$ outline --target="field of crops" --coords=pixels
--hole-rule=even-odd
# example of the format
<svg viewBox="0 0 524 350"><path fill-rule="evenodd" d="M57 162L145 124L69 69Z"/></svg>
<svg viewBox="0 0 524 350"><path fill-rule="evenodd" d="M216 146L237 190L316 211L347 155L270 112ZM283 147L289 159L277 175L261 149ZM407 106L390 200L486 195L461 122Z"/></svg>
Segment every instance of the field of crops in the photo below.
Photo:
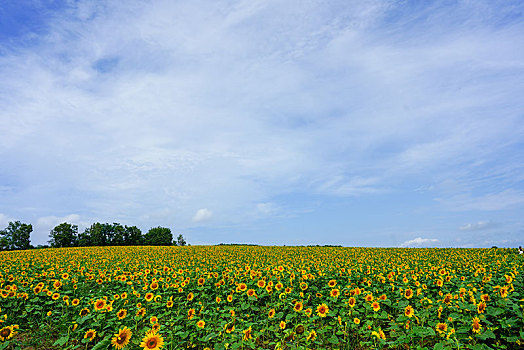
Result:
<svg viewBox="0 0 524 350"><path fill-rule="evenodd" d="M520 348L524 342L524 281L524 257L504 249L388 249L366 248L223 246L157 247L137 247L71 248L0 252L0 349L19 348L42 349L53 344L56 349L207 349L367 349Z"/></svg>

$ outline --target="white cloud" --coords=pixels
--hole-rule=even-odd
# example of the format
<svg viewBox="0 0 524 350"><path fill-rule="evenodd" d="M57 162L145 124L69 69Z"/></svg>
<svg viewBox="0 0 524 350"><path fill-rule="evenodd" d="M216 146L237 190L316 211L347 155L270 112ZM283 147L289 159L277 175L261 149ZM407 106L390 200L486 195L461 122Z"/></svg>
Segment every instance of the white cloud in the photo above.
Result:
<svg viewBox="0 0 524 350"><path fill-rule="evenodd" d="M427 238L417 237L417 238L410 240L408 240L400 244L399 247L403 248L408 247L430 247L435 245L433 243L439 242L439 240L437 239Z"/></svg>
<svg viewBox="0 0 524 350"><path fill-rule="evenodd" d="M14 221L13 219L6 215L2 213L0 213L0 230L2 230L8 226L9 222Z"/></svg>
<svg viewBox="0 0 524 350"><path fill-rule="evenodd" d="M195 214L192 219L193 222L196 223L207 221L211 219L213 215L212 211L206 208L201 208L203 209L199 209Z"/></svg>
<svg viewBox="0 0 524 350"><path fill-rule="evenodd" d="M464 231L475 230L480 230L485 229L491 226L492 226L492 224L486 221L480 221L476 223L470 223L460 226L459 229Z"/></svg>

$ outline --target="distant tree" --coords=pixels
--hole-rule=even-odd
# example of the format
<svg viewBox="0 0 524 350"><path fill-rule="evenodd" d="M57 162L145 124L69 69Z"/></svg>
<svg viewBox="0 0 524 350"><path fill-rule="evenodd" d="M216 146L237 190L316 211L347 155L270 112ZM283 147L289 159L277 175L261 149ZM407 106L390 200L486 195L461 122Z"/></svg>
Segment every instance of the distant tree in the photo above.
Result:
<svg viewBox="0 0 524 350"><path fill-rule="evenodd" d="M92 244L92 242L90 234L88 230L86 228L86 230L78 235L78 246L84 247L87 246L91 246Z"/></svg>
<svg viewBox="0 0 524 350"><path fill-rule="evenodd" d="M140 229L135 226L125 226L125 245L139 245L143 244L143 240L144 238Z"/></svg>
<svg viewBox="0 0 524 350"><path fill-rule="evenodd" d="M179 234L177 238L177 245L180 246L185 246L186 244L186 242L182 234Z"/></svg>
<svg viewBox="0 0 524 350"><path fill-rule="evenodd" d="M65 222L58 225L51 230L49 236L50 238L49 243L53 248L62 247L75 247L78 243L78 225L73 225Z"/></svg>
<svg viewBox="0 0 524 350"><path fill-rule="evenodd" d="M156 227L151 229L144 235L144 244L149 245L172 245L173 237L170 229L163 227Z"/></svg>
<svg viewBox="0 0 524 350"><path fill-rule="evenodd" d="M0 247L5 250L24 249L28 249L32 248L30 241L30 235L33 229L31 224L24 224L19 221L14 222L9 222L8 227L5 229L0 231Z"/></svg>
<svg viewBox="0 0 524 350"><path fill-rule="evenodd" d="M93 224L89 227L84 230L83 234L79 236L79 241L87 246L104 246L108 245L109 237L107 233L109 224L102 224L98 222Z"/></svg>

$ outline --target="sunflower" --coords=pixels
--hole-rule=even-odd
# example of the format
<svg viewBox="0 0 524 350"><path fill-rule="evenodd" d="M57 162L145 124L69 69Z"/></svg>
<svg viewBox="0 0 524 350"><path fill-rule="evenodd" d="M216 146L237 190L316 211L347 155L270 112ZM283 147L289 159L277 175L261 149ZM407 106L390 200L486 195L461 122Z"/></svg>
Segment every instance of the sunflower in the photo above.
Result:
<svg viewBox="0 0 524 350"><path fill-rule="evenodd" d="M231 303L233 300L233 296L232 295L228 295L228 297L226 298L229 303Z"/></svg>
<svg viewBox="0 0 524 350"><path fill-rule="evenodd" d="M479 314L482 313L484 313L486 309L486 303L484 301L480 302L477 306L477 310Z"/></svg>
<svg viewBox="0 0 524 350"><path fill-rule="evenodd" d="M279 291L279 290L283 288L283 287L282 283L278 282L275 286L275 289Z"/></svg>
<svg viewBox="0 0 524 350"><path fill-rule="evenodd" d="M447 324L445 323L437 323L436 327L436 331L437 331L441 334L442 334L446 333L447 329Z"/></svg>
<svg viewBox="0 0 524 350"><path fill-rule="evenodd" d="M256 293L254 289L251 289L247 290L246 294L250 297L255 296L256 298Z"/></svg>
<svg viewBox="0 0 524 350"><path fill-rule="evenodd" d="M99 299L95 302L94 306L94 310L97 311L105 310L106 304L106 300L104 299Z"/></svg>
<svg viewBox="0 0 524 350"><path fill-rule="evenodd" d="M295 328L295 332L298 334L303 334L305 330L304 326L301 324L300 324Z"/></svg>
<svg viewBox="0 0 524 350"><path fill-rule="evenodd" d="M379 328L378 332L379 334L380 339L385 340L386 338L385 334L382 330L382 329Z"/></svg>
<svg viewBox="0 0 524 350"><path fill-rule="evenodd" d="M279 323L280 330L281 328L282 330L285 329L286 325L286 322L282 321Z"/></svg>
<svg viewBox="0 0 524 350"><path fill-rule="evenodd" d="M153 300L154 296L154 294L149 292L150 293L146 293L145 298L146 301L149 302L152 300Z"/></svg>
<svg viewBox="0 0 524 350"><path fill-rule="evenodd" d="M307 308L304 312L304 314L308 317L310 317L312 314L313 310L311 308Z"/></svg>
<svg viewBox="0 0 524 350"><path fill-rule="evenodd" d="M244 330L243 333L243 340L247 340L252 338L252 330L251 325L250 327Z"/></svg>
<svg viewBox="0 0 524 350"><path fill-rule="evenodd" d="M152 324L152 325L158 322L158 318L156 316L152 316L151 318L150 316L150 324Z"/></svg>
<svg viewBox="0 0 524 350"><path fill-rule="evenodd" d="M84 309L80 310L79 314L81 317L85 316L90 313L90 310L87 308L82 308Z"/></svg>
<svg viewBox="0 0 524 350"><path fill-rule="evenodd" d="M216 303L218 304L223 300L221 298L217 296L215 299Z"/></svg>
<svg viewBox="0 0 524 350"><path fill-rule="evenodd" d="M348 301L348 305L352 308L354 307L356 303L356 299L354 297L350 297Z"/></svg>
<svg viewBox="0 0 524 350"><path fill-rule="evenodd" d="M318 334L314 331L316 330L312 330L308 335L306 339L307 342L311 341L315 340L315 339L317 335Z"/></svg>
<svg viewBox="0 0 524 350"><path fill-rule="evenodd" d="M371 294L367 294L365 298L366 303L367 302L371 302L374 298L372 294L370 293Z"/></svg>
<svg viewBox="0 0 524 350"><path fill-rule="evenodd" d="M257 282L257 286L260 288L264 288L266 285L266 284L265 280L260 280Z"/></svg>
<svg viewBox="0 0 524 350"><path fill-rule="evenodd" d="M171 300L168 300L166 304L167 309L168 308L172 308L174 304L175 303Z"/></svg>
<svg viewBox="0 0 524 350"><path fill-rule="evenodd" d="M199 278L197 282L199 286L203 286L205 282L205 279L203 278Z"/></svg>
<svg viewBox="0 0 524 350"><path fill-rule="evenodd" d="M480 333L482 326L480 324L480 319L478 317L474 317L472 323L472 331L475 333Z"/></svg>
<svg viewBox="0 0 524 350"><path fill-rule="evenodd" d="M226 324L225 329L226 333L230 334L231 333L235 330L235 326L233 323L232 325Z"/></svg>
<svg viewBox="0 0 524 350"><path fill-rule="evenodd" d="M188 319L190 320L194 317L196 312L195 309L191 308L188 311L187 316L188 314Z"/></svg>
<svg viewBox="0 0 524 350"><path fill-rule="evenodd" d="M380 310L380 305L379 303L375 301L375 302L372 303L372 307L375 312L378 312L376 311Z"/></svg>
<svg viewBox="0 0 524 350"><path fill-rule="evenodd" d="M268 318L273 318L275 315L275 309L271 309L268 313Z"/></svg>
<svg viewBox="0 0 524 350"><path fill-rule="evenodd" d="M158 334L155 331L146 333L139 346L146 350L158 350L163 347L164 343L164 341L162 335Z"/></svg>
<svg viewBox="0 0 524 350"><path fill-rule="evenodd" d="M155 281L154 283L153 281L150 285L151 290L157 290L159 286L159 284Z"/></svg>
<svg viewBox="0 0 524 350"><path fill-rule="evenodd" d="M199 320L197 323L197 327L203 329L205 326L205 321L203 320Z"/></svg>
<svg viewBox="0 0 524 350"><path fill-rule="evenodd" d="M340 293L339 289L332 289L330 292L330 296L336 298L340 295Z"/></svg>
<svg viewBox="0 0 524 350"><path fill-rule="evenodd" d="M300 288L303 292L304 291L308 289L308 284L305 282L301 282L300 284Z"/></svg>
<svg viewBox="0 0 524 350"><path fill-rule="evenodd" d="M121 349L125 347L129 342L132 335L132 334L131 330L126 327L124 327L117 332L119 333L114 334L114 336L111 341L112 346L113 346L117 349Z"/></svg>
<svg viewBox="0 0 524 350"><path fill-rule="evenodd" d="M301 302L296 302L293 307L294 311L298 312L302 311L303 307L303 303Z"/></svg>
<svg viewBox="0 0 524 350"><path fill-rule="evenodd" d="M360 325L360 319L358 318L354 318L353 322L358 325L359 323Z"/></svg>
<svg viewBox="0 0 524 350"><path fill-rule="evenodd" d="M11 339L17 332L13 330L15 329L13 328L18 328L18 326L12 325L11 326L7 326L0 329L0 340L3 341Z"/></svg>
<svg viewBox="0 0 524 350"><path fill-rule="evenodd" d="M60 294L58 293L53 293L52 295L52 299L55 300L57 300L60 296Z"/></svg>
<svg viewBox="0 0 524 350"><path fill-rule="evenodd" d="M194 295L191 291L187 296L187 301L192 301L194 299Z"/></svg>
<svg viewBox="0 0 524 350"><path fill-rule="evenodd" d="M241 291L245 291L247 289L247 285L244 283L240 283L238 286L238 290Z"/></svg>
<svg viewBox="0 0 524 350"><path fill-rule="evenodd" d="M318 304L316 311L317 309L317 314L321 317L326 317L329 310L328 306L325 304L320 304L319 306Z"/></svg>
<svg viewBox="0 0 524 350"><path fill-rule="evenodd" d="M488 294L485 294L481 295L481 300L485 302L491 301L490 300L490 296Z"/></svg>
<svg viewBox="0 0 524 350"><path fill-rule="evenodd" d="M142 309L141 307L138 311L137 309L136 316L141 317L145 316L146 312L146 309L142 307Z"/></svg>
<svg viewBox="0 0 524 350"><path fill-rule="evenodd" d="M127 316L127 310L125 309L120 309L117 314L118 319L121 320Z"/></svg>
<svg viewBox="0 0 524 350"><path fill-rule="evenodd" d="M328 286L332 288L336 286L337 282L336 280L331 280L328 282Z"/></svg>
<svg viewBox="0 0 524 350"><path fill-rule="evenodd" d="M413 296L413 292L411 288L409 288L405 290L404 295L406 299L411 299Z"/></svg>
<svg viewBox="0 0 524 350"><path fill-rule="evenodd" d="M406 317L411 318L414 314L414 310L412 306L409 305L405 307L404 313Z"/></svg>
<svg viewBox="0 0 524 350"><path fill-rule="evenodd" d="M92 329L87 330L84 336L84 339L90 339L87 341L91 341L95 338L96 334L96 331Z"/></svg>
<svg viewBox="0 0 524 350"><path fill-rule="evenodd" d="M74 299L73 299L71 303L73 305L71 306L75 306L79 305L80 301L80 300L76 298Z"/></svg>

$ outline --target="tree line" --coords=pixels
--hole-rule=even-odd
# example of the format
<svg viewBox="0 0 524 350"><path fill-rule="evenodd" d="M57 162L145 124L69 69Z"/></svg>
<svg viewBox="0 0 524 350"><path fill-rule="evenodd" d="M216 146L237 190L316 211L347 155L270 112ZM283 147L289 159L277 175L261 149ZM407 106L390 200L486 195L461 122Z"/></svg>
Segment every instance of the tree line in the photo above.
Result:
<svg viewBox="0 0 524 350"><path fill-rule="evenodd" d="M173 235L170 229L165 227L155 227L150 229L147 233L143 234L139 228L135 226L122 225L118 223L95 223L80 233L78 231L78 226L65 222L54 227L49 234L49 245L40 246L37 248L54 247L52 248L67 247L102 246L158 245L161 246L168 246L172 245L185 246L187 243L181 233L174 241ZM4 230L0 230L0 250L13 250L30 249L34 248L30 242L30 236L33 229L31 224L27 224L18 221L14 222L10 222Z"/></svg>

